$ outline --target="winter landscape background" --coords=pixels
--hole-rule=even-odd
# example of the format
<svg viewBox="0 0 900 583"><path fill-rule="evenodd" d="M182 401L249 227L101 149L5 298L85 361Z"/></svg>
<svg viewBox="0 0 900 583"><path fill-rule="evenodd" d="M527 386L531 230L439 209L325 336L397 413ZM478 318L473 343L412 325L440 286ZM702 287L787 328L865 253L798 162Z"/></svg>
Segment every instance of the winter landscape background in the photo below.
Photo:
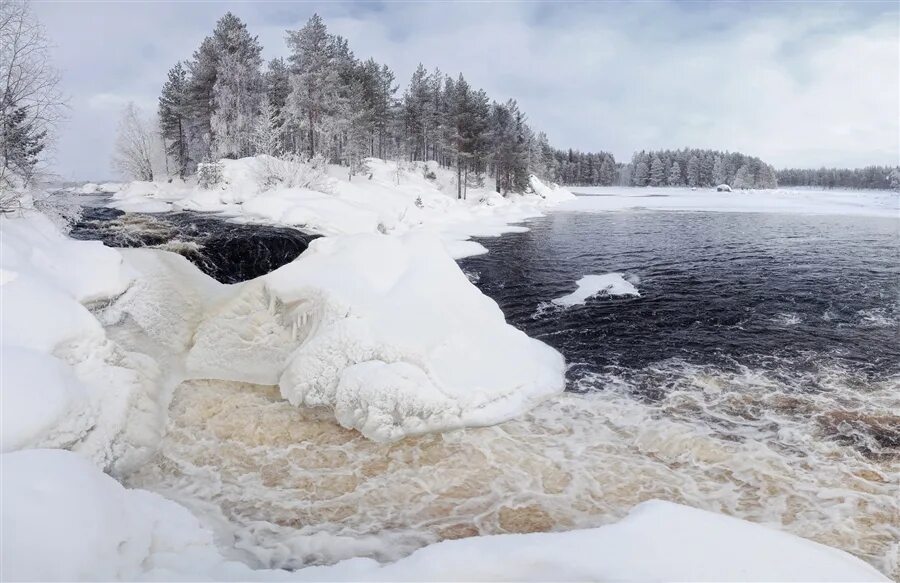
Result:
<svg viewBox="0 0 900 583"><path fill-rule="evenodd" d="M0 4L0 365L0 543L2 580L885 580L900 576L900 262L900 14L895 3L326 3L15 3Z"/></svg>

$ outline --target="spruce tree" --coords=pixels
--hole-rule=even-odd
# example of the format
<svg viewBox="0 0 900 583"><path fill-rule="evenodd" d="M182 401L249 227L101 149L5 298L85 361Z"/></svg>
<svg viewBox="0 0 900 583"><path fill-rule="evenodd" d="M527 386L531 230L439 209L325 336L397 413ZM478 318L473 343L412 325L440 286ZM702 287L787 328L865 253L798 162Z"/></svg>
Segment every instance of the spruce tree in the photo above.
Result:
<svg viewBox="0 0 900 583"><path fill-rule="evenodd" d="M187 128L188 128L189 104L187 71L179 61L168 73L168 78L159 97L158 118L167 156L174 160L178 176L184 179L189 172L190 158Z"/></svg>
<svg viewBox="0 0 900 583"><path fill-rule="evenodd" d="M681 171L679 163L676 161L673 162L668 175L667 182L669 186L679 186L683 184L682 180Z"/></svg>
<svg viewBox="0 0 900 583"><path fill-rule="evenodd" d="M666 173L664 164L658 156L654 156L651 161L649 182L650 186L663 186L666 182Z"/></svg>

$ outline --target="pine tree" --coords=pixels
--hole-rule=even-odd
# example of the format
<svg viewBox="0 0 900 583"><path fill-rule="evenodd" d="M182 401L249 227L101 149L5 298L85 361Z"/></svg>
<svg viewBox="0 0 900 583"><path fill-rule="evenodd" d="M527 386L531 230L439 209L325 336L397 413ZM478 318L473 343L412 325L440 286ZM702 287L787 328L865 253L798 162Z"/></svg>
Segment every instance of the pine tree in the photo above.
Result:
<svg viewBox="0 0 900 583"><path fill-rule="evenodd" d="M291 127L288 122L286 107L290 89L289 71L282 57L269 61L268 69L264 76L264 80L266 88L266 100L272 109L267 123L273 123L277 132L278 145L277 150L281 152L296 151L291 139L292 135ZM260 114L265 115L262 110Z"/></svg>
<svg viewBox="0 0 900 583"><path fill-rule="evenodd" d="M746 164L739 168L733 180L732 187L739 189L750 189L754 187L754 183L752 174L748 165Z"/></svg>
<svg viewBox="0 0 900 583"><path fill-rule="evenodd" d="M722 156L716 156L714 161L713 170L713 181L716 185L727 184L728 180L725 162Z"/></svg>
<svg viewBox="0 0 900 583"><path fill-rule="evenodd" d="M186 177L189 171L190 160L187 128L188 128L189 103L187 71L179 61L168 73L168 78L162 89L162 93L159 99L158 114L161 132L165 145L166 155L174 159L178 176L182 178Z"/></svg>
<svg viewBox="0 0 900 583"><path fill-rule="evenodd" d="M250 35L245 24L230 12L219 20L213 34L218 54L215 82L213 86L213 110L210 121L213 151L219 157L244 157L252 154L252 135L264 96L265 86L260 68L262 64L262 48L256 37Z"/></svg>
<svg viewBox="0 0 900 583"><path fill-rule="evenodd" d="M600 170L600 178L599 185L609 186L615 184L617 177L617 170L613 158L608 155L604 155Z"/></svg>
<svg viewBox="0 0 900 583"><path fill-rule="evenodd" d="M3 169L22 177L26 183L30 181L40 156L46 145L47 131L40 128L34 119L29 117L27 108L19 106L13 101L11 93L6 91L0 100L0 155Z"/></svg>
<svg viewBox="0 0 900 583"><path fill-rule="evenodd" d="M676 161L672 163L668 176L667 180L668 186L679 186L683 184L682 180L680 164Z"/></svg>
<svg viewBox="0 0 900 583"><path fill-rule="evenodd" d="M300 31L288 31L287 42L291 52L289 59L291 66L291 91L288 101L290 114L306 132L306 145L310 158L316 155L322 136L322 128L329 123L328 117L333 114L334 107L340 100L338 71L333 58L333 43L324 23L318 14L314 14Z"/></svg>
<svg viewBox="0 0 900 583"><path fill-rule="evenodd" d="M648 183L650 172L648 164L644 160L638 162L633 171L632 180L633 185L638 186L646 186Z"/></svg>
<svg viewBox="0 0 900 583"><path fill-rule="evenodd" d="M696 155L692 155L688 161L686 171L687 184L692 187L696 187L700 185L700 160Z"/></svg>
<svg viewBox="0 0 900 583"><path fill-rule="evenodd" d="M665 185L666 178L665 167L659 156L654 156L651 161L649 182L650 186L661 186Z"/></svg>

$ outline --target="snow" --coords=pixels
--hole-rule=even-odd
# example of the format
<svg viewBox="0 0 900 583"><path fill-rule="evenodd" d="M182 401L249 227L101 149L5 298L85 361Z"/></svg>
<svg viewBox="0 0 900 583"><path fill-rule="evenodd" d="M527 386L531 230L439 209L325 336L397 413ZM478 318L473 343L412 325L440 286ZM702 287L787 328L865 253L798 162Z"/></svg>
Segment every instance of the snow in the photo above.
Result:
<svg viewBox="0 0 900 583"><path fill-rule="evenodd" d="M187 361L190 376L280 385L282 395L295 406L328 407L339 423L375 440L393 440L409 435L467 426L493 424L517 415L564 389L565 362L559 353L507 324L500 308L470 283L434 234L418 231L396 236L367 234L318 239L297 260L259 279L230 287L229 297L206 312L194 335Z"/></svg>
<svg viewBox="0 0 900 583"><path fill-rule="evenodd" d="M221 160L223 184L207 189L177 180L170 182L132 182L120 188L109 205L126 211L161 212L169 209L220 212L244 221L299 227L325 235L376 233L402 234L411 230L424 229L440 235L452 256L458 258L485 252L483 246L467 240L474 236L495 236L518 229L509 225L541 214L545 210L575 197L565 189L547 185L532 177L532 193L502 196L494 191L489 180L481 188L469 187L465 200L457 199L456 175L452 170L441 168L434 162L416 163L368 159L369 172L348 179L346 168L335 166L317 169L304 164L287 162L264 156L234 160Z"/></svg>
<svg viewBox="0 0 900 583"><path fill-rule="evenodd" d="M0 451L5 452L22 448L42 439L53 441L52 434L78 433L66 427L71 421L71 417L80 409L85 408L86 389L77 379L71 369L58 359L40 352L4 345L0 350L0 360L3 364L0 374L0 385L2 389L3 405L0 411Z"/></svg>
<svg viewBox="0 0 900 583"><path fill-rule="evenodd" d="M2 580L208 579L213 580L547 580L723 580L884 580L878 572L847 554L764 527L669 503L645 502L619 523L579 531L481 537L437 543L389 565L361 558L295 571L258 571L224 559L211 534L187 509L148 491L126 489L111 476L126 474L153 453L164 430L171 388L186 377L277 384L284 399L297 406L324 408L341 424L379 442L453 428L493 424L514 417L564 389L565 363L558 352L508 325L499 307L470 283L452 258L485 251L469 238L522 230L511 224L553 208L586 205L565 191L532 180L533 194L501 197L487 188L470 188L468 200L456 201L452 173L434 166L371 161L371 174L346 181L332 167L305 186L259 189L264 160L246 159L223 163L228 188L202 189L179 181L84 187L85 192L117 190L114 205L146 212L185 208L225 212L239 220L311 226L329 236L315 241L299 259L261 278L235 285L218 284L179 255L152 249L117 250L63 236L48 218L31 211L0 219L2 406L0 505ZM572 306L597 293L639 293L620 273L582 277L575 292L556 301Z"/></svg>
<svg viewBox="0 0 900 583"><path fill-rule="evenodd" d="M97 243L67 239L45 215L28 210L20 216L0 218L0 234L3 307L0 313L0 341L3 359L2 386L3 414L2 451L25 447L69 447L94 460L100 467L110 467L127 459L126 453L135 447L150 448L154 437L141 434L135 419L155 407L142 401L158 390L155 365L143 355L130 353L111 341L86 304L108 302L128 290L136 274L123 260L121 253Z"/></svg>
<svg viewBox="0 0 900 583"><path fill-rule="evenodd" d="M203 568L218 569L217 575L226 575L229 568L215 549L211 536L186 509L155 494L140 490L127 490L79 455L63 450L38 449L3 454L0 458L3 467L0 518L3 560L0 575L3 580L55 581L74 580L132 580L155 570L184 577L203 572ZM249 569L236 564L237 573L250 574Z"/></svg>
<svg viewBox="0 0 900 583"><path fill-rule="evenodd" d="M219 580L370 581L431 581L464 580L530 581L562 580L577 581L731 580L764 581L887 581L885 577L863 562L843 552L766 527L669 502L651 501L638 505L622 521L596 528L564 532L498 535L445 541L423 548L398 561L382 565L371 559L349 559L331 566L311 567L294 571L252 570L240 563L226 561L214 546L213 537L187 509L148 491L127 489L79 456L63 450L29 450L0 455L3 468L0 511L3 561L0 576L4 580Z"/></svg>
<svg viewBox="0 0 900 583"><path fill-rule="evenodd" d="M747 190L732 192L717 192L715 188L697 189L674 187L570 187L577 197L556 207L564 211L599 212L635 210L779 213L900 218L900 193L888 191L867 191L795 189Z"/></svg>
<svg viewBox="0 0 900 583"><path fill-rule="evenodd" d="M587 275L577 281L577 289L570 294L551 300L554 304L568 307L585 303L588 298L602 293L612 296L640 296L639 292L633 283L627 281L623 273L608 273L601 275Z"/></svg>
<svg viewBox="0 0 900 583"><path fill-rule="evenodd" d="M399 561L373 570L370 560L347 561L332 567L307 569L298 573L311 579L336 580L370 579L400 581L482 580L529 581L563 580L568 581L715 581L732 580L755 581L864 581L887 580L882 575L861 561L844 553L794 536L740 520L664 501L650 501L638 505L620 522L598 528L566 532L501 535L446 541L424 548Z"/></svg>

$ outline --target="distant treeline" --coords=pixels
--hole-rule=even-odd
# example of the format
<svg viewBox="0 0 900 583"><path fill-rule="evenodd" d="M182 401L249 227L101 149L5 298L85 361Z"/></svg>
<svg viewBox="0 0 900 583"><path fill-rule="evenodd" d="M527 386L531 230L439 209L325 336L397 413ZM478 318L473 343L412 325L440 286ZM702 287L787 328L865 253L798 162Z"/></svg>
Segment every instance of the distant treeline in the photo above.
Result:
<svg viewBox="0 0 900 583"><path fill-rule="evenodd" d="M828 188L875 189L900 189L900 167L893 168L885 166L870 166L865 168L855 169L821 168L817 169L783 169L776 172L777 179L780 186L810 186Z"/></svg>
<svg viewBox="0 0 900 583"><path fill-rule="evenodd" d="M674 186L709 187L725 184L738 189L808 186L824 188L877 189L900 189L900 167L872 166L859 169L840 169L836 168L775 170L759 158L735 152L699 149L643 151L634 153L630 163L616 163L612 154L605 152L588 153L575 150L554 150L550 173L560 184L578 186Z"/></svg>
<svg viewBox="0 0 900 583"><path fill-rule="evenodd" d="M774 169L758 158L745 155L737 152L731 153L714 150L686 149L678 150L640 151L632 156L630 184L636 186L677 186L706 187L727 184L734 188L744 189L753 188L775 188L777 184Z"/></svg>
<svg viewBox="0 0 900 583"><path fill-rule="evenodd" d="M592 186L598 185L607 186L619 184L620 165L617 165L613 155L607 152L585 153L571 149L567 150L554 150L551 174L555 182L567 185Z"/></svg>

